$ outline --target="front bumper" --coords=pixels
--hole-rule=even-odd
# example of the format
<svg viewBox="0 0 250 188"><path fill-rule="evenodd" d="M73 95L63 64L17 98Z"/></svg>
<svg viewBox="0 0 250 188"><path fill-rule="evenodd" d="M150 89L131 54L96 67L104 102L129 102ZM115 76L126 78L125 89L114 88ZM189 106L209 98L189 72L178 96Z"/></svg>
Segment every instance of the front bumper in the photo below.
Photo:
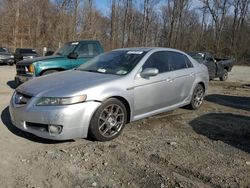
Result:
<svg viewBox="0 0 250 188"><path fill-rule="evenodd" d="M0 64L10 64L8 63L14 64L15 60L14 62L14 59L10 58L12 59L0 59Z"/></svg>
<svg viewBox="0 0 250 188"><path fill-rule="evenodd" d="M9 109L10 114L12 123L18 128L24 131L31 133L35 135L46 139L57 140L65 140L77 138L86 138L88 134L88 130L90 121L94 113L101 104L102 103L91 101L72 105L58 106L38 106L34 105L39 98L32 97L30 101L24 106L16 106L11 98ZM31 123L36 124L41 124L45 126L52 125L60 125L63 127L61 134L52 134L44 129L38 129L27 125Z"/></svg>

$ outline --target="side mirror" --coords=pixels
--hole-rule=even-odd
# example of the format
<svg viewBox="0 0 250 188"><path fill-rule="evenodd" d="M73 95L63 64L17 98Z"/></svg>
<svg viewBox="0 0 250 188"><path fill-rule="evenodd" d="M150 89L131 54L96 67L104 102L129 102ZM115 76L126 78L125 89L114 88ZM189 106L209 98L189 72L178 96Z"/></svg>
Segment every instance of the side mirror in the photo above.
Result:
<svg viewBox="0 0 250 188"><path fill-rule="evenodd" d="M78 54L75 52L71 52L68 56L69 59L77 59L78 58Z"/></svg>
<svg viewBox="0 0 250 188"><path fill-rule="evenodd" d="M155 68L146 68L140 73L141 77L150 77L155 76L159 74L159 70Z"/></svg>

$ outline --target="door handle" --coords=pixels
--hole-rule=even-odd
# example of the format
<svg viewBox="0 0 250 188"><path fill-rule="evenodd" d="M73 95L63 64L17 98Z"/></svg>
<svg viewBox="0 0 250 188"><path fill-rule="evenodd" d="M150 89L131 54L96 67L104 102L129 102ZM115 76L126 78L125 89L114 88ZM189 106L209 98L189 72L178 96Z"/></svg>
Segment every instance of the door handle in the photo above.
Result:
<svg viewBox="0 0 250 188"><path fill-rule="evenodd" d="M168 82L173 82L175 80L169 77L165 80Z"/></svg>
<svg viewBox="0 0 250 188"><path fill-rule="evenodd" d="M196 75L193 73L191 73L190 76L193 77Z"/></svg>

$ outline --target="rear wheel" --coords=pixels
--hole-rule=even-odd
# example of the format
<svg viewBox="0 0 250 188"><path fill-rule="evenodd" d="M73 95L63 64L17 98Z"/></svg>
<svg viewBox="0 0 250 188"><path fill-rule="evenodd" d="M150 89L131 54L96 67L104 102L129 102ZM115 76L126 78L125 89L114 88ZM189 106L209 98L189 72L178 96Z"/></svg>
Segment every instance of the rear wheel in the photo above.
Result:
<svg viewBox="0 0 250 188"><path fill-rule="evenodd" d="M112 98L110 98L102 104L94 114L90 123L89 132L90 136L96 140L101 141L108 141L113 139L117 137L121 134L123 128L126 123L127 117L127 111L123 103L120 101L116 99Z"/></svg>
<svg viewBox="0 0 250 188"><path fill-rule="evenodd" d="M204 97L204 93L205 95L204 89L201 84L198 84L195 88L193 93L191 103L189 105L190 108L195 110L199 108L200 108L201 104L202 105Z"/></svg>
<svg viewBox="0 0 250 188"><path fill-rule="evenodd" d="M224 73L222 76L221 78L220 76L220 81L226 81L228 78L228 72L225 68Z"/></svg>
<svg viewBox="0 0 250 188"><path fill-rule="evenodd" d="M43 71L42 75L46 75L58 72L57 70L48 70L44 72Z"/></svg>

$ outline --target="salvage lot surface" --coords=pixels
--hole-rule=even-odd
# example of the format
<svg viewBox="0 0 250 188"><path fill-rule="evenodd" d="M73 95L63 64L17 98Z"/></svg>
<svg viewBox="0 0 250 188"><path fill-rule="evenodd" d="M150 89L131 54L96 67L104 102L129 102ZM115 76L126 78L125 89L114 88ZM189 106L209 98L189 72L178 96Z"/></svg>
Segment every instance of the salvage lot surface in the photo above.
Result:
<svg viewBox="0 0 250 188"><path fill-rule="evenodd" d="M171 113L166 113L129 124L125 128L121 136L113 141L103 143L80 139L64 142L56 142L40 139L34 136L15 129L11 123L8 110L8 103L15 87L13 80L16 68L7 66L0 66L0 110L1 114L0 129L0 187L132 187L250 187L250 79L250 67L234 67L228 82L211 81L206 99L201 109L197 111L193 111L183 108L176 110Z"/></svg>

